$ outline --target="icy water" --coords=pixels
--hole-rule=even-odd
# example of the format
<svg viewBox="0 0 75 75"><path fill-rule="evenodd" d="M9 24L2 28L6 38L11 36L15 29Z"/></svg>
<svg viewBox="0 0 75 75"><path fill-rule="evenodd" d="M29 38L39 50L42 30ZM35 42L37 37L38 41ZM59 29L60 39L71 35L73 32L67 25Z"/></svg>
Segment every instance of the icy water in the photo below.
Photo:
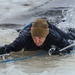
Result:
<svg viewBox="0 0 75 75"><path fill-rule="evenodd" d="M20 29L21 29L26 25L33 21L37 18L39 17L43 17L48 18L48 19L52 24L56 24L58 28L59 28L66 32L68 29L69 28L75 28L75 10L74 3L75 5L74 0L67 1L69 0L61 1L63 0L41 0L37 1L33 0L29 1L30 0L9 0L1 0L0 6L4 5L5 6L1 7L0 8L2 11L0 11L0 25L1 23L0 30L0 45L3 45L11 43L17 37L19 33L15 30ZM74 75L75 73L75 51L71 53L71 54L63 56L48 56L48 54L46 54L36 57L38 56L35 56L31 58L25 60L21 60L14 62L0 63L0 75ZM9 53L12 55L8 57L5 59L22 58L31 55L33 55L38 53L41 51L34 51L30 52L26 51L25 52L21 51L22 52L13 53ZM0 62L2 59L3 58L0 58ZM2 14L3 13L5 14Z"/></svg>

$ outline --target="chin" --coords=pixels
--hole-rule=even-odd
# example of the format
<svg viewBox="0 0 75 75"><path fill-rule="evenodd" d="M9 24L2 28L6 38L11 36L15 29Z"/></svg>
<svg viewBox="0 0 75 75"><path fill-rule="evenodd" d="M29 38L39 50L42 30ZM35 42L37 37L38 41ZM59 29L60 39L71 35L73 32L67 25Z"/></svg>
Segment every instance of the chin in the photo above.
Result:
<svg viewBox="0 0 75 75"><path fill-rule="evenodd" d="M38 47L42 45L43 44L38 45L36 44Z"/></svg>
<svg viewBox="0 0 75 75"><path fill-rule="evenodd" d="M39 47L42 45L37 45Z"/></svg>

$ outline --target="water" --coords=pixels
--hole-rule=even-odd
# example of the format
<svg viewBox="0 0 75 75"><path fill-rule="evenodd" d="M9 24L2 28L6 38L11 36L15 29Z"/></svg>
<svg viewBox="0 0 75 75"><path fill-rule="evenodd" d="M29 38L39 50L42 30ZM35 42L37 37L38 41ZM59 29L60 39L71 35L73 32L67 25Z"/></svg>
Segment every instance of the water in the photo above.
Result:
<svg viewBox="0 0 75 75"><path fill-rule="evenodd" d="M69 0L71 1L66 0L62 2L62 0L49 0L49 2L46 5L45 2L48 2L45 0L39 2L38 0L37 1L31 0L32 1L24 0L1 0L0 7L1 6L4 5L2 8L1 7L0 8L1 9L3 10L1 11L0 12L0 24L10 24L7 27L4 25L0 27L0 45L3 45L11 43L18 35L18 33L15 29L15 28L19 28L19 24L23 25L22 26L23 29L24 25L22 24L26 24L25 25L29 23L37 18L41 16L42 17L47 17L50 21L53 20L52 23L56 23L56 18L53 17L60 17L58 18L62 21L59 21L58 19L59 23L57 23L57 27L61 29L66 32L68 28L75 28L75 13L74 0ZM75 66L74 68L75 64L75 52L73 53L68 55L62 56L50 56L46 55L48 54L37 57L35 57L35 56L30 59L20 61L4 63L0 64L0 75L71 75L75 74ZM12 55L6 58L9 59L11 59L15 57L15 58L18 57L20 58L23 57L30 55L33 55L37 53L37 51L29 52L28 51L22 52L23 51L15 53L9 53ZM48 16L52 13L47 13L47 11L49 12L53 10L56 11L54 10L58 10L60 9L64 11L58 15L55 12L56 16L55 15L51 17ZM67 9L66 14L65 11L64 12L65 8L66 7L70 8L71 9ZM58 8L61 6L65 6L65 7L61 9L62 8ZM17 26L15 25L10 25L11 24L18 24ZM61 16L62 15L65 17L61 18ZM19 5L23 5L26 7L24 7ZM44 2L44 5L43 6L40 4L43 4ZM63 23L62 19L63 20L65 21ZM52 7L51 8L51 9L48 8ZM32 11L30 12L27 11ZM3 13L4 11L4 15ZM41 15L40 13L41 11ZM35 8L36 7L38 8ZM47 8L49 9L46 9Z"/></svg>

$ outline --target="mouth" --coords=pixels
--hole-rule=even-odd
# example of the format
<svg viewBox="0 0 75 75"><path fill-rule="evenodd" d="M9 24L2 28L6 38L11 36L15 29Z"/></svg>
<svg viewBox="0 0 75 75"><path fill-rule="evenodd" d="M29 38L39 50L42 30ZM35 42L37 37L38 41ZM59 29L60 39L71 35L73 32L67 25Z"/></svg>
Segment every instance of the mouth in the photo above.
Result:
<svg viewBox="0 0 75 75"><path fill-rule="evenodd" d="M43 44L36 44L37 46L41 46Z"/></svg>

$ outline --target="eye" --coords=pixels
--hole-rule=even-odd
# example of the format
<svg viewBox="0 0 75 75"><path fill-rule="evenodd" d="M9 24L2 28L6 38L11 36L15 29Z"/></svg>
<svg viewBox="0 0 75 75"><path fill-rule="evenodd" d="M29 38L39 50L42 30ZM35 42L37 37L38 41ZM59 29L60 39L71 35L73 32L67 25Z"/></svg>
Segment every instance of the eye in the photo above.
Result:
<svg viewBox="0 0 75 75"><path fill-rule="evenodd" d="M41 37L38 38L41 39Z"/></svg>

